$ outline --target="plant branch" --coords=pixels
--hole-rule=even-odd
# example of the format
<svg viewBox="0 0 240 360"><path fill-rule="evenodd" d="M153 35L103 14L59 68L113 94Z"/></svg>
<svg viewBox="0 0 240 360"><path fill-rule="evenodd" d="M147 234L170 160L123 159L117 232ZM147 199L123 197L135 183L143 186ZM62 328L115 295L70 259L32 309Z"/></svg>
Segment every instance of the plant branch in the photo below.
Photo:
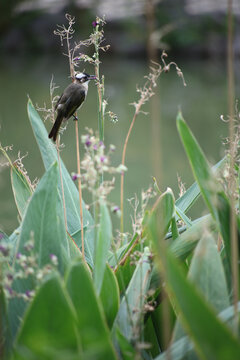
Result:
<svg viewBox="0 0 240 360"><path fill-rule="evenodd" d="M227 45L228 83L228 96L229 118L229 130L230 152L230 175L229 179L230 197L231 210L230 215L230 230L231 240L232 274L233 293L234 315L234 326L236 334L238 333L238 294L239 288L238 281L239 283L238 274L238 245L236 220L235 205L235 191L236 187L235 172L235 159L234 128L234 65L233 42L233 23L232 4L232 0L228 0L228 41Z"/></svg>

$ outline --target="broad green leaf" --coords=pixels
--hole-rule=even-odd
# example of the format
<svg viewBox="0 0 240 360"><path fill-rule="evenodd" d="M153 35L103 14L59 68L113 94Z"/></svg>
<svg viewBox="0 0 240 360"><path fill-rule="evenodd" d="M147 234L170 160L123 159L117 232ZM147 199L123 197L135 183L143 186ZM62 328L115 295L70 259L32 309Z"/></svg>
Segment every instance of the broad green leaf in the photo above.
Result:
<svg viewBox="0 0 240 360"><path fill-rule="evenodd" d="M50 360L63 359L71 359L79 354L79 342L76 334L76 325L77 321L75 312L68 295L64 289L58 276L52 275L48 280L44 282L37 292L25 315L17 338L15 359L46 359Z"/></svg>
<svg viewBox="0 0 240 360"><path fill-rule="evenodd" d="M7 302L4 291L2 286L0 284L0 338L1 342L0 347L0 357L1 355L3 360L8 358L8 354L12 345L12 333L11 335L9 324L7 310Z"/></svg>
<svg viewBox="0 0 240 360"><path fill-rule="evenodd" d="M95 286L98 294L100 293L108 256L108 252L110 248L112 239L112 225L111 220L108 209L106 203L102 201L100 204L100 221L98 229L97 241L95 251L95 258L93 276Z"/></svg>
<svg viewBox="0 0 240 360"><path fill-rule="evenodd" d="M32 189L26 176L17 165L18 164L14 164L11 168L11 180L14 197L15 201L19 214L22 218L23 216L29 200L32 194Z"/></svg>
<svg viewBox="0 0 240 360"><path fill-rule="evenodd" d="M209 303L213 306L217 313L221 311L230 306L229 298L226 280L223 267L221 260L220 253L218 252L217 245L213 236L209 233L205 232L199 242L195 250L192 260L188 275L192 282L194 282L203 295Z"/></svg>
<svg viewBox="0 0 240 360"><path fill-rule="evenodd" d="M181 234L178 239L177 239L169 245L172 253L177 257L183 260L186 259L189 254L193 251L202 235L203 230L207 228L209 229L210 227L214 230L213 221L210 215L208 215L203 217L197 221L194 222L192 227L191 227Z"/></svg>
<svg viewBox="0 0 240 360"><path fill-rule="evenodd" d="M186 336L176 341L169 347L167 351L156 357L154 360L168 360L170 355L170 360L184 360L189 359L193 360L196 359L196 355L192 352L193 348L193 345L191 341L190 343L189 337ZM220 319L226 323L231 323L234 317L234 308L235 307L231 306L221 312L218 316ZM240 301L238 304L238 312L240 312Z"/></svg>
<svg viewBox="0 0 240 360"><path fill-rule="evenodd" d="M125 338L129 341L133 340L136 327L140 325L142 320L142 312L146 293L148 291L151 278L151 266L149 261L149 257L150 253L148 248L146 247L142 256L139 260L136 268L126 291L125 292L121 302L119 310L114 323L112 332L115 339L116 337L116 331L118 328Z"/></svg>
<svg viewBox="0 0 240 360"><path fill-rule="evenodd" d="M181 212L186 213L192 206L199 197L200 195L200 190L197 181L190 186L182 196L177 199L175 204L176 206ZM225 156L224 158L220 160L217 164L215 164L212 168L213 173L217 172L224 165L226 161L226 160Z"/></svg>
<svg viewBox="0 0 240 360"><path fill-rule="evenodd" d="M189 210L199 197L200 195L200 190L198 185L195 181L186 191L181 197L176 200L176 206L184 213L185 213Z"/></svg>
<svg viewBox="0 0 240 360"><path fill-rule="evenodd" d="M133 237L131 241L123 246L115 253L114 252L112 256L116 258L115 262L112 264L115 264L115 274L117 278L120 291L121 295L123 291L125 291L131 279L136 267L135 263L131 261L131 255L136 251L141 251L140 238L139 234L136 233ZM116 261L119 260L119 262Z"/></svg>
<svg viewBox="0 0 240 360"><path fill-rule="evenodd" d="M162 235L159 236L165 236L167 232L171 222L175 214L175 205L174 207L175 202L172 190L169 187L161 196L156 210L161 229L160 232Z"/></svg>
<svg viewBox="0 0 240 360"><path fill-rule="evenodd" d="M127 257L125 262L124 263L124 264L118 266L116 270L115 274L117 278L120 291L121 294L125 291L132 277L135 270L136 266L131 260L130 256L128 257ZM133 249L133 253L137 248L136 245Z"/></svg>
<svg viewBox="0 0 240 360"><path fill-rule="evenodd" d="M185 214L180 208L175 205L175 208L177 216L184 221L184 223L188 226L186 227L190 227L194 224L193 223Z"/></svg>
<svg viewBox="0 0 240 360"><path fill-rule="evenodd" d="M174 240L179 237L179 234L177 224L175 217L173 217L171 222L171 226L172 236L173 240Z"/></svg>
<svg viewBox="0 0 240 360"><path fill-rule="evenodd" d="M96 360L107 359L116 359L116 355L110 340L110 336L104 317L102 308L97 296L89 270L83 262L79 261L72 265L67 275L66 282L66 286L76 310L78 321L78 330L80 337L84 359L92 359Z"/></svg>
<svg viewBox="0 0 240 360"><path fill-rule="evenodd" d="M0 230L0 241L5 241L3 242L9 243L10 241L10 240L7 234L2 230Z"/></svg>
<svg viewBox="0 0 240 360"><path fill-rule="evenodd" d="M153 359L156 360L168 360L170 356L170 360L199 360L199 358L195 356L196 355L192 353L193 347L192 343L190 342L188 337L186 336L176 341L169 347L167 351L164 352L158 356Z"/></svg>
<svg viewBox="0 0 240 360"><path fill-rule="evenodd" d="M74 238L80 248L81 248L81 235L79 198L78 191L67 170L61 159L61 164L63 183L64 193L66 208L68 231ZM39 115L35 109L31 101L29 99L28 106L28 113L30 122L39 147L46 171L54 162L58 162L58 157L56 149L53 143L49 140L47 131ZM88 262L93 267L94 245L94 222L91 215L85 206L83 201L83 216L84 228L88 228L85 232L85 255ZM59 191L62 197L62 192L59 175L56 177ZM78 234L78 236L73 236L73 234Z"/></svg>
<svg viewBox="0 0 240 360"><path fill-rule="evenodd" d="M219 320L211 307L206 302L196 289L196 287L186 279L181 269L176 260L170 252L166 252L159 255L164 258L163 264L167 267L163 270L166 277L166 282L174 297L175 302L181 315L181 320L185 329L191 337L195 345L195 349L200 356L204 359L221 360L238 359L240 352L240 344L227 327L226 325Z"/></svg>
<svg viewBox="0 0 240 360"><path fill-rule="evenodd" d="M114 321L114 320L119 308L120 297L118 284L117 279L112 269L107 264L105 271L100 294L100 298L102 303L105 315L110 330Z"/></svg>
<svg viewBox="0 0 240 360"><path fill-rule="evenodd" d="M149 233L150 237L153 242L156 249L159 247L159 239L163 239L167 233L172 220L175 215L174 197L171 189L168 188L159 198L157 206L152 215L149 215L147 220Z"/></svg>
<svg viewBox="0 0 240 360"><path fill-rule="evenodd" d="M211 214L215 220L217 219L216 208L216 195L218 186L217 185L211 169L204 154L192 133L185 122L180 112L178 113L177 120L177 127L182 141L190 163L192 170L201 192L204 199L209 209Z"/></svg>
<svg viewBox="0 0 240 360"><path fill-rule="evenodd" d="M232 282L231 275L232 270L231 265L231 238L230 217L231 212L230 208L230 204L226 196L223 192L219 192L218 195L218 205L217 207L219 223L218 222L219 229L221 233L224 244L224 247L223 252L225 256L224 262L226 275L230 275L228 277L228 283L230 291L231 289L231 284ZM240 239L239 232L239 227L238 230L238 236Z"/></svg>
<svg viewBox="0 0 240 360"><path fill-rule="evenodd" d="M144 342L151 345L149 351L152 357L152 358L156 356L160 353L160 349L154 326L152 321L152 317L150 316L149 315L146 321L145 320L144 333Z"/></svg>
<svg viewBox="0 0 240 360"><path fill-rule="evenodd" d="M179 113L177 119L177 126L184 146L192 168L192 170L197 181L203 197L208 207L213 218L216 222L219 230L220 231L225 245L228 262L228 268L230 269L231 265L230 234L229 221L230 207L228 199L221 189L220 185L218 184L202 151L196 140L182 117L181 113Z"/></svg>
<svg viewBox="0 0 240 360"><path fill-rule="evenodd" d="M134 245L136 242L137 238L139 238L139 234L136 233L132 238L130 242L127 243L122 246L116 251L110 254L110 255L108 259L108 263L112 266L117 266L120 261L131 248L135 246Z"/></svg>
<svg viewBox="0 0 240 360"><path fill-rule="evenodd" d="M213 306L217 313L219 313L230 305L227 286L226 280L222 263L215 241L212 236L205 231L196 248L194 254L189 271L188 276L205 298L206 301ZM180 324L179 320L178 320L175 327L173 339L174 342L182 337L186 335Z"/></svg>
<svg viewBox="0 0 240 360"><path fill-rule="evenodd" d="M66 257L69 257L69 244L66 236L66 232L64 224L64 218L62 204L59 195L56 181L58 174L57 164L55 162L45 174L38 185L33 195L29 204L22 223L21 233L16 252L20 252L24 253L24 244L32 238L34 239L34 249L38 256L38 265L41 267L49 263L50 258L50 254L54 254L58 257L59 267L62 272L66 264Z"/></svg>
<svg viewBox="0 0 240 360"><path fill-rule="evenodd" d="M70 260L70 255L69 244L66 235L62 205L57 186L56 179L58 172L56 163L50 167L41 180L32 196L26 211L22 223L20 235L16 237L17 241L16 245L14 249L16 259L17 253L25 254L24 246L30 239L34 239L34 251L37 256L37 266L40 268L50 263L50 255L53 254L58 257L59 269L63 273L68 261ZM16 334L20 320L25 310L26 304L21 298L14 297L10 302L9 309L9 319L11 326L13 337ZM25 279L19 278L15 280L13 285L15 290L19 293L24 293L35 288L35 284L31 278Z"/></svg>
<svg viewBox="0 0 240 360"><path fill-rule="evenodd" d="M118 349L121 354L121 358L124 360L131 360L135 359L137 355L136 352L136 351L132 345L123 335L118 328L117 330L116 328L116 337Z"/></svg>

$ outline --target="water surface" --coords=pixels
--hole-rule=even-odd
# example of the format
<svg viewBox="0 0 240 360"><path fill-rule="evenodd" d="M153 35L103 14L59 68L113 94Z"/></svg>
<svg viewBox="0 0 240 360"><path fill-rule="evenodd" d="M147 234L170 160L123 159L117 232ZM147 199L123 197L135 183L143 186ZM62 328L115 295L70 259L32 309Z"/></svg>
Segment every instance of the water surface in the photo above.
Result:
<svg viewBox="0 0 240 360"><path fill-rule="evenodd" d="M155 114L158 120L158 156L153 148L153 135L150 115L140 114L136 121L127 151L126 164L128 168L125 180L125 198L132 198L135 194L139 197L142 189L147 189L152 183L152 176L156 176L153 157L158 157L161 171L158 177L160 190L165 190L167 186L172 188L177 199L178 191L177 173L188 188L194 180L176 128L176 117L179 107L211 163L217 162L224 154L222 140L227 134L227 125L220 120L220 114L227 114L226 72L224 64L217 61L203 61L187 62L182 60L177 63L183 70L187 86L186 88L172 67L171 73L161 75L156 96ZM0 68L1 89L0 104L0 140L3 146L13 145L13 149L9 154L12 160L16 159L18 151L23 155L27 154L23 161L31 180L42 177L44 170L41 158L31 128L27 115L26 107L28 94L34 103L42 107L45 102L49 107L49 84L53 73L56 84L60 87L55 93L60 93L69 84L67 58L61 57L53 59L39 57L26 60L13 58L2 60ZM149 71L146 61L141 61L112 58L102 64L102 72L105 76L106 96L109 105L108 109L117 114L119 121L114 124L107 119L105 125L105 144L116 144L116 151L112 158L115 165L120 164L123 145L134 111L134 107L128 104L139 99L136 90L136 84L141 85L143 81L143 76ZM0 187L0 228L10 234L18 224L17 213L12 193L10 179L9 168L1 168ZM96 89L93 83L89 87L88 98L79 113L81 134L86 126L97 130L97 100ZM75 139L74 124L70 121L67 130L62 137L65 147L61 153L63 159L70 172L76 171ZM120 181L116 177L116 188L111 197L112 201L119 205L119 187ZM125 209L127 229L130 230L130 206L126 200ZM201 214L203 208L197 208L192 213L193 217ZM85 71L92 73L91 68L86 67ZM46 122L46 128L50 129L50 124ZM149 111L149 107L145 106L145 111ZM115 226L119 220L114 219Z"/></svg>

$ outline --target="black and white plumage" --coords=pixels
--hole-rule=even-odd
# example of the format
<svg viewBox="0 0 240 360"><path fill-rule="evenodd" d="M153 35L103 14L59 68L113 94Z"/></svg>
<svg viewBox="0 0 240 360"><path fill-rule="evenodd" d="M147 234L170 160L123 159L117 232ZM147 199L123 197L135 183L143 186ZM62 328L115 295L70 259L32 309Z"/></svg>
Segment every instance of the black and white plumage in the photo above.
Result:
<svg viewBox="0 0 240 360"><path fill-rule="evenodd" d="M67 121L71 116L74 116L74 114L84 101L87 95L88 89L88 82L93 79L96 79L96 77L92 75L89 75L85 73L79 73L75 75L74 82L69 85L64 91L58 100L55 106L55 110L57 111L57 116L53 126L49 134L49 138L53 138L55 142L61 125L63 121Z"/></svg>

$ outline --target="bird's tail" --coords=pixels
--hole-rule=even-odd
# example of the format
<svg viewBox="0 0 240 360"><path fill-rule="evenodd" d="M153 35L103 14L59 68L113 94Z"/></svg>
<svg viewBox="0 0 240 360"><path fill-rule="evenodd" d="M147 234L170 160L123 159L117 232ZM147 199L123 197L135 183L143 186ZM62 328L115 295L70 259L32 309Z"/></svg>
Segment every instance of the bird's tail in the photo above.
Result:
<svg viewBox="0 0 240 360"><path fill-rule="evenodd" d="M54 124L48 136L49 138L53 138L54 142L56 142L57 136L62 122L63 118L62 114L58 114Z"/></svg>

